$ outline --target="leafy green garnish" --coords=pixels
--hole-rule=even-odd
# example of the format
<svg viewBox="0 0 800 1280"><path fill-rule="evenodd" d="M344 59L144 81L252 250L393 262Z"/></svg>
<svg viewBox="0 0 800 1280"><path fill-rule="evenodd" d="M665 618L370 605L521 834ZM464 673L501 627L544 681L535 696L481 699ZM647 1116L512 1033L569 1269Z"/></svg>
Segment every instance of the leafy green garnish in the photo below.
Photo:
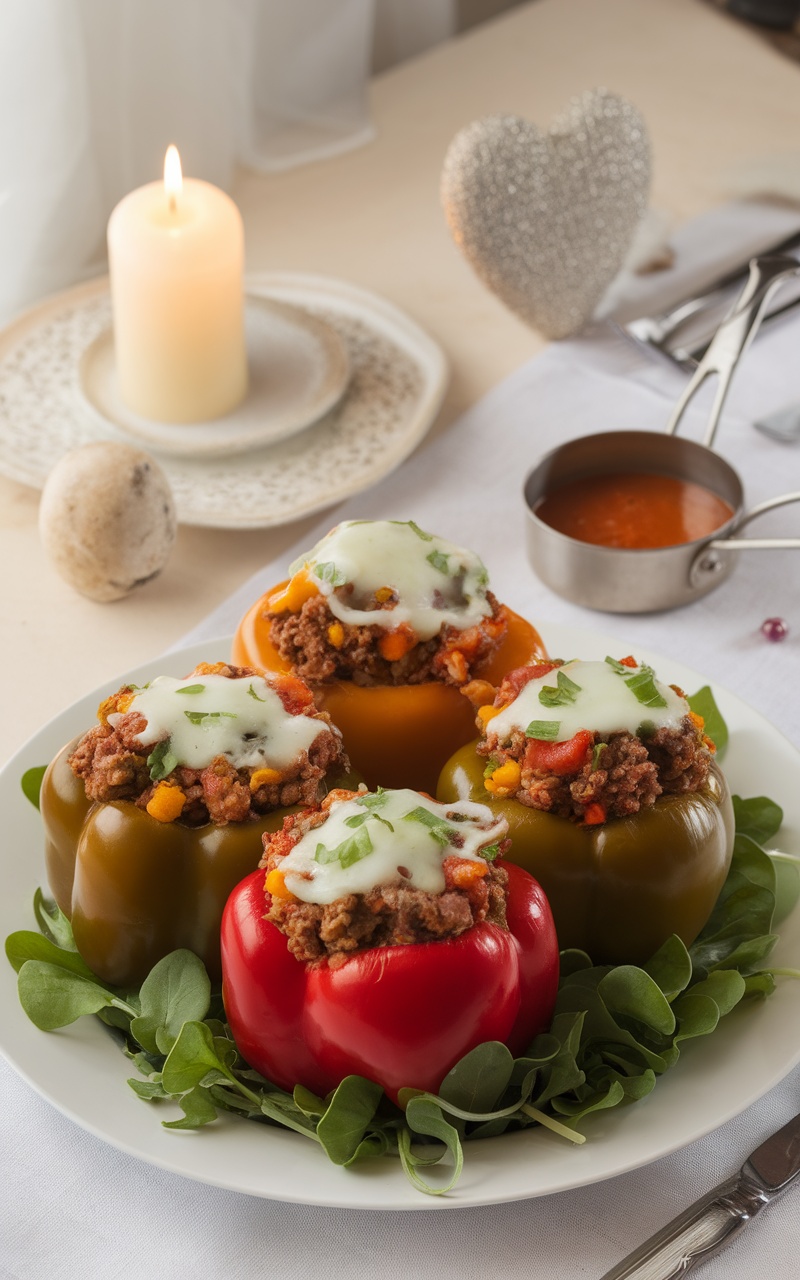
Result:
<svg viewBox="0 0 800 1280"><path fill-rule="evenodd" d="M538 696L540 702L544 705L550 707L574 703L582 687L568 677L560 668L557 672L557 686L543 686L540 690Z"/></svg>
<svg viewBox="0 0 800 1280"><path fill-rule="evenodd" d="M500 848L499 843L492 843L481 847L479 851L480 856L489 862L493 862L499 855Z"/></svg>
<svg viewBox="0 0 800 1280"><path fill-rule="evenodd" d="M347 582L347 578L343 571L339 570L336 566L334 562L323 562L314 566L314 574L321 580L330 584L334 587L342 586Z"/></svg>
<svg viewBox="0 0 800 1280"><path fill-rule="evenodd" d="M606 664L612 667L616 674L621 675L626 675L630 673L631 668L610 656L606 656L604 660Z"/></svg>
<svg viewBox="0 0 800 1280"><path fill-rule="evenodd" d="M723 759L728 743L728 729L714 698L712 690L709 686L705 686L687 698L691 710L702 717L704 721L704 731L716 746L718 759Z"/></svg>
<svg viewBox="0 0 800 1280"><path fill-rule="evenodd" d="M150 772L150 778L154 781L160 781L167 777L177 766L179 762L177 755L172 751L171 740L169 737L157 743L146 762Z"/></svg>
<svg viewBox="0 0 800 1280"><path fill-rule="evenodd" d="M252 682L249 686L248 691L249 696L255 700L259 702L264 703L267 699L262 698L256 693L252 684Z"/></svg>
<svg viewBox="0 0 800 1280"><path fill-rule="evenodd" d="M433 535L430 534L422 530L412 519L406 522L397 521L391 523L407 524L420 539L427 542L433 541Z"/></svg>
<svg viewBox="0 0 800 1280"><path fill-rule="evenodd" d="M449 575L449 556L439 550L435 550L426 555L426 560L438 571L445 575Z"/></svg>
<svg viewBox="0 0 800 1280"><path fill-rule="evenodd" d="M655 673L651 667L643 665L637 674L624 678L624 683L631 691L639 702L649 707L667 707L667 701L657 688L655 682Z"/></svg>
<svg viewBox="0 0 800 1280"><path fill-rule="evenodd" d="M560 731L560 722L547 720L545 721L534 720L527 727L525 731L526 737L532 738L545 741L553 741L557 739Z"/></svg>
<svg viewBox="0 0 800 1280"><path fill-rule="evenodd" d="M601 765L601 758L603 751L607 749L608 744L604 742L599 742L593 745L590 772L594 774Z"/></svg>
<svg viewBox="0 0 800 1280"><path fill-rule="evenodd" d="M721 1019L746 998L769 996L779 975L799 972L763 967L774 945L775 867L758 842L774 837L782 819L780 807L764 797L745 798L733 797L737 828L731 870L707 925L689 949L673 935L645 965L595 966L585 952L562 951L560 987L552 1025L516 1060L502 1043L489 1042L479 1045L452 1067L436 1095L410 1088L399 1091L404 1112L386 1101L376 1083L350 1075L324 1100L298 1084L290 1095L270 1084L240 1058L200 959L186 950L171 953L156 965L137 993L119 993L96 977L78 954L68 919L37 892L33 907L41 932L18 931L7 939L7 953L18 974L20 1000L28 1016L43 1030L55 1029L91 1012L113 1026L138 1074L127 1082L141 1100L177 1104L181 1118L164 1121L166 1129L201 1129L225 1111L290 1129L319 1145L333 1162L346 1167L385 1154L399 1159L412 1184L425 1194L443 1194L458 1181L466 1142L540 1125L577 1144L586 1140L576 1127L591 1113L645 1097L679 1059L684 1041L714 1032ZM355 861L370 842L365 828L375 796L364 796L363 822L336 850L323 850L325 860ZM422 807L404 816L424 823L433 832L443 822ZM449 1175L432 1183L427 1171L449 1156ZM487 846L481 852L488 857L498 846Z"/></svg>
<svg viewBox="0 0 800 1280"><path fill-rule="evenodd" d="M321 843L317 845L314 856L316 861L322 865L326 865L338 860L344 870L366 857L373 852L374 847L368 831L361 825L352 836L347 838L334 848L330 849Z"/></svg>
<svg viewBox="0 0 800 1280"><path fill-rule="evenodd" d="M431 836L443 847L451 844L454 828L436 814L421 805L403 815L404 821L414 821L425 825L428 829Z"/></svg>
<svg viewBox="0 0 800 1280"><path fill-rule="evenodd" d="M189 686L185 686L176 688L175 693L183 695L195 695L204 691L206 687L203 683L198 683Z"/></svg>
<svg viewBox="0 0 800 1280"><path fill-rule="evenodd" d="M31 767L23 773L21 780L21 788L26 797L37 810L40 808L40 795L42 780L47 769L47 765Z"/></svg>
<svg viewBox="0 0 800 1280"><path fill-rule="evenodd" d="M207 727L223 718L237 718L236 713L232 713L221 711L208 712L192 711L187 710L183 713L191 723L197 726Z"/></svg>

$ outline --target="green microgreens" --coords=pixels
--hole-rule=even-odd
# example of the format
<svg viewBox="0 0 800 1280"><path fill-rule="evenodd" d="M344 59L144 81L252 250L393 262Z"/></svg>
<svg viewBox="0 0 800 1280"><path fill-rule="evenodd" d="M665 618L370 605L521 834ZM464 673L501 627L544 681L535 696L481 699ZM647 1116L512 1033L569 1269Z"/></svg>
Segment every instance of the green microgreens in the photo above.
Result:
<svg viewBox="0 0 800 1280"><path fill-rule="evenodd" d="M593 773L601 766L601 755L607 749L608 744L604 742L597 742L593 748L590 772Z"/></svg>
<svg viewBox="0 0 800 1280"><path fill-rule="evenodd" d="M320 580L328 583L334 587L342 586L347 582L347 578L345 574L337 568L334 562L325 562L317 564L314 568L314 573Z"/></svg>
<svg viewBox="0 0 800 1280"><path fill-rule="evenodd" d="M237 718L236 713L232 713L221 711L208 712L192 711L187 710L183 713L191 723L206 728L210 727L210 723L216 722L223 718Z"/></svg>
<svg viewBox="0 0 800 1280"><path fill-rule="evenodd" d="M490 759L485 766L483 773L484 780L489 779L500 766L499 762L492 759Z"/></svg>
<svg viewBox="0 0 800 1280"><path fill-rule="evenodd" d="M373 852L374 848L372 841L364 826L358 828L352 836L348 837L337 846L331 849L320 843L316 847L314 858L320 865L326 865L338 860L344 870L366 857Z"/></svg>
<svg viewBox="0 0 800 1280"><path fill-rule="evenodd" d="M153 750L147 758L146 762L150 772L150 778L154 781L160 781L167 777L177 766L179 762L177 755L173 751L169 737L157 743Z"/></svg>
<svg viewBox="0 0 800 1280"><path fill-rule="evenodd" d="M499 842L497 842L481 847L478 851L481 857L490 862L494 861L499 855L500 849Z"/></svg>
<svg viewBox="0 0 800 1280"><path fill-rule="evenodd" d="M568 677L560 668L556 675L557 686L544 686L540 689L538 697L541 704L548 707L567 705L576 701L577 694L581 691L582 687Z"/></svg>
<svg viewBox="0 0 800 1280"><path fill-rule="evenodd" d="M438 571L449 577L449 556L439 550L435 550L426 555L426 560Z"/></svg>
<svg viewBox="0 0 800 1280"><path fill-rule="evenodd" d="M206 687L202 682L188 686L175 688L175 693L183 695L194 695L203 692Z"/></svg>
<svg viewBox="0 0 800 1280"><path fill-rule="evenodd" d="M560 722L547 720L534 720L528 726L525 731L526 737L547 741L553 741L557 739L560 731Z"/></svg>
<svg viewBox="0 0 800 1280"><path fill-rule="evenodd" d="M404 820L417 822L427 827L432 838L444 847L451 843L454 829L438 815L420 805L403 816Z"/></svg>
<svg viewBox="0 0 800 1280"><path fill-rule="evenodd" d="M252 682L249 686L248 691L249 696L255 700L259 702L264 703L267 699L262 698L256 693L252 684Z"/></svg>

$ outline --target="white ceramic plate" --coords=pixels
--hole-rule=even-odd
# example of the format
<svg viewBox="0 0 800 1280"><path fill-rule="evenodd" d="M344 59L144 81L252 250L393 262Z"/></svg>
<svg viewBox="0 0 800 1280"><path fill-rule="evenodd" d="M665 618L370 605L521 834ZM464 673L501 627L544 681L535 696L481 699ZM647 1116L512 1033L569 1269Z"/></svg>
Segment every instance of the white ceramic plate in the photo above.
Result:
<svg viewBox="0 0 800 1280"><path fill-rule="evenodd" d="M246 299L245 320L249 376L248 392L242 403L225 416L206 422L170 424L144 419L128 408L121 395L117 374L112 327L106 329L86 348L78 367L78 387L86 409L105 431L117 429L134 442L168 455L194 457L230 456L284 440L311 425L332 409L345 392L351 371L346 342L332 327L302 309L252 295Z"/></svg>
<svg viewBox="0 0 800 1280"><path fill-rule="evenodd" d="M447 360L440 346L406 314L379 296L340 280L294 272L263 272L246 278L247 292L299 310L334 331L349 360L350 378L333 407L301 432L282 439L250 445L241 452L186 456L159 450L158 442L148 442L171 483L179 522L206 527L256 528L277 526L323 510L371 486L394 470L416 447L432 426L441 405L449 378ZM67 451L98 439L129 437L105 415L90 407L78 386L79 366L85 352L109 327L112 315L107 277L77 286L38 304L0 330L0 473L41 489L52 467Z"/></svg>
<svg viewBox="0 0 800 1280"><path fill-rule="evenodd" d="M653 1094L632 1106L598 1114L586 1123L587 1144L577 1148L540 1129L467 1144L463 1177L455 1191L443 1198L426 1197L409 1186L397 1160L380 1159L347 1171L331 1165L316 1145L300 1136L229 1117L197 1133L168 1132L159 1125L167 1110L140 1102L125 1084L131 1067L96 1020L86 1018L61 1032L42 1034L27 1019L17 1001L15 976L8 965L0 968L0 1046L10 1062L45 1098L90 1132L145 1161L209 1184L278 1200L366 1209L425 1210L489 1204L538 1196L606 1179L650 1162L706 1134L746 1108L779 1081L800 1058L800 983L783 979L771 999L733 1012L711 1038L687 1045L677 1066L659 1081ZM97 702L111 690L109 686L83 699L49 723L12 760L0 776L0 798L6 835L0 852L0 924L3 934L32 925L31 899L43 870L40 818L20 792L19 779L25 768L46 762L70 737L93 723ZM800 754L763 717L729 692L714 688L732 735L725 766L734 790L746 795L769 794L784 807L786 818L781 845L800 855ZM140 683L158 673L184 675L198 661L227 655L230 640L199 645L151 663L123 677ZM549 625L542 630L550 650L599 659L620 646L593 632ZM692 691L708 680L678 662L637 650L666 679ZM783 924L775 964L800 966L800 909Z"/></svg>

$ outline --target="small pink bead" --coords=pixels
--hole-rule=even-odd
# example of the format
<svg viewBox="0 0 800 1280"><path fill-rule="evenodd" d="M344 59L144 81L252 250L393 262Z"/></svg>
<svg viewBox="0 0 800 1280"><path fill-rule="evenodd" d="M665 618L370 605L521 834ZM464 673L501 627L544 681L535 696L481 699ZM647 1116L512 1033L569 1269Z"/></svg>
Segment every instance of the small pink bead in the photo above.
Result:
<svg viewBox="0 0 800 1280"><path fill-rule="evenodd" d="M766 639L771 642L779 642L784 640L787 636L789 632L789 628L786 622L782 618L776 617L765 619L761 626L761 632Z"/></svg>

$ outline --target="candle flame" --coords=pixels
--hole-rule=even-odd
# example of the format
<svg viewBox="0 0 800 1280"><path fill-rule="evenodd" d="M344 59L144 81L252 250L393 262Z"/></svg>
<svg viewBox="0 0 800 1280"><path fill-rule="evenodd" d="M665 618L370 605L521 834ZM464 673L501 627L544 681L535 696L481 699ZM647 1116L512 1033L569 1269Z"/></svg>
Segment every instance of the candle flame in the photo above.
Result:
<svg viewBox="0 0 800 1280"><path fill-rule="evenodd" d="M183 182L181 165L179 153L175 145L170 145L166 152L164 164L164 185L169 204L170 210L175 212L177 199L181 194Z"/></svg>

